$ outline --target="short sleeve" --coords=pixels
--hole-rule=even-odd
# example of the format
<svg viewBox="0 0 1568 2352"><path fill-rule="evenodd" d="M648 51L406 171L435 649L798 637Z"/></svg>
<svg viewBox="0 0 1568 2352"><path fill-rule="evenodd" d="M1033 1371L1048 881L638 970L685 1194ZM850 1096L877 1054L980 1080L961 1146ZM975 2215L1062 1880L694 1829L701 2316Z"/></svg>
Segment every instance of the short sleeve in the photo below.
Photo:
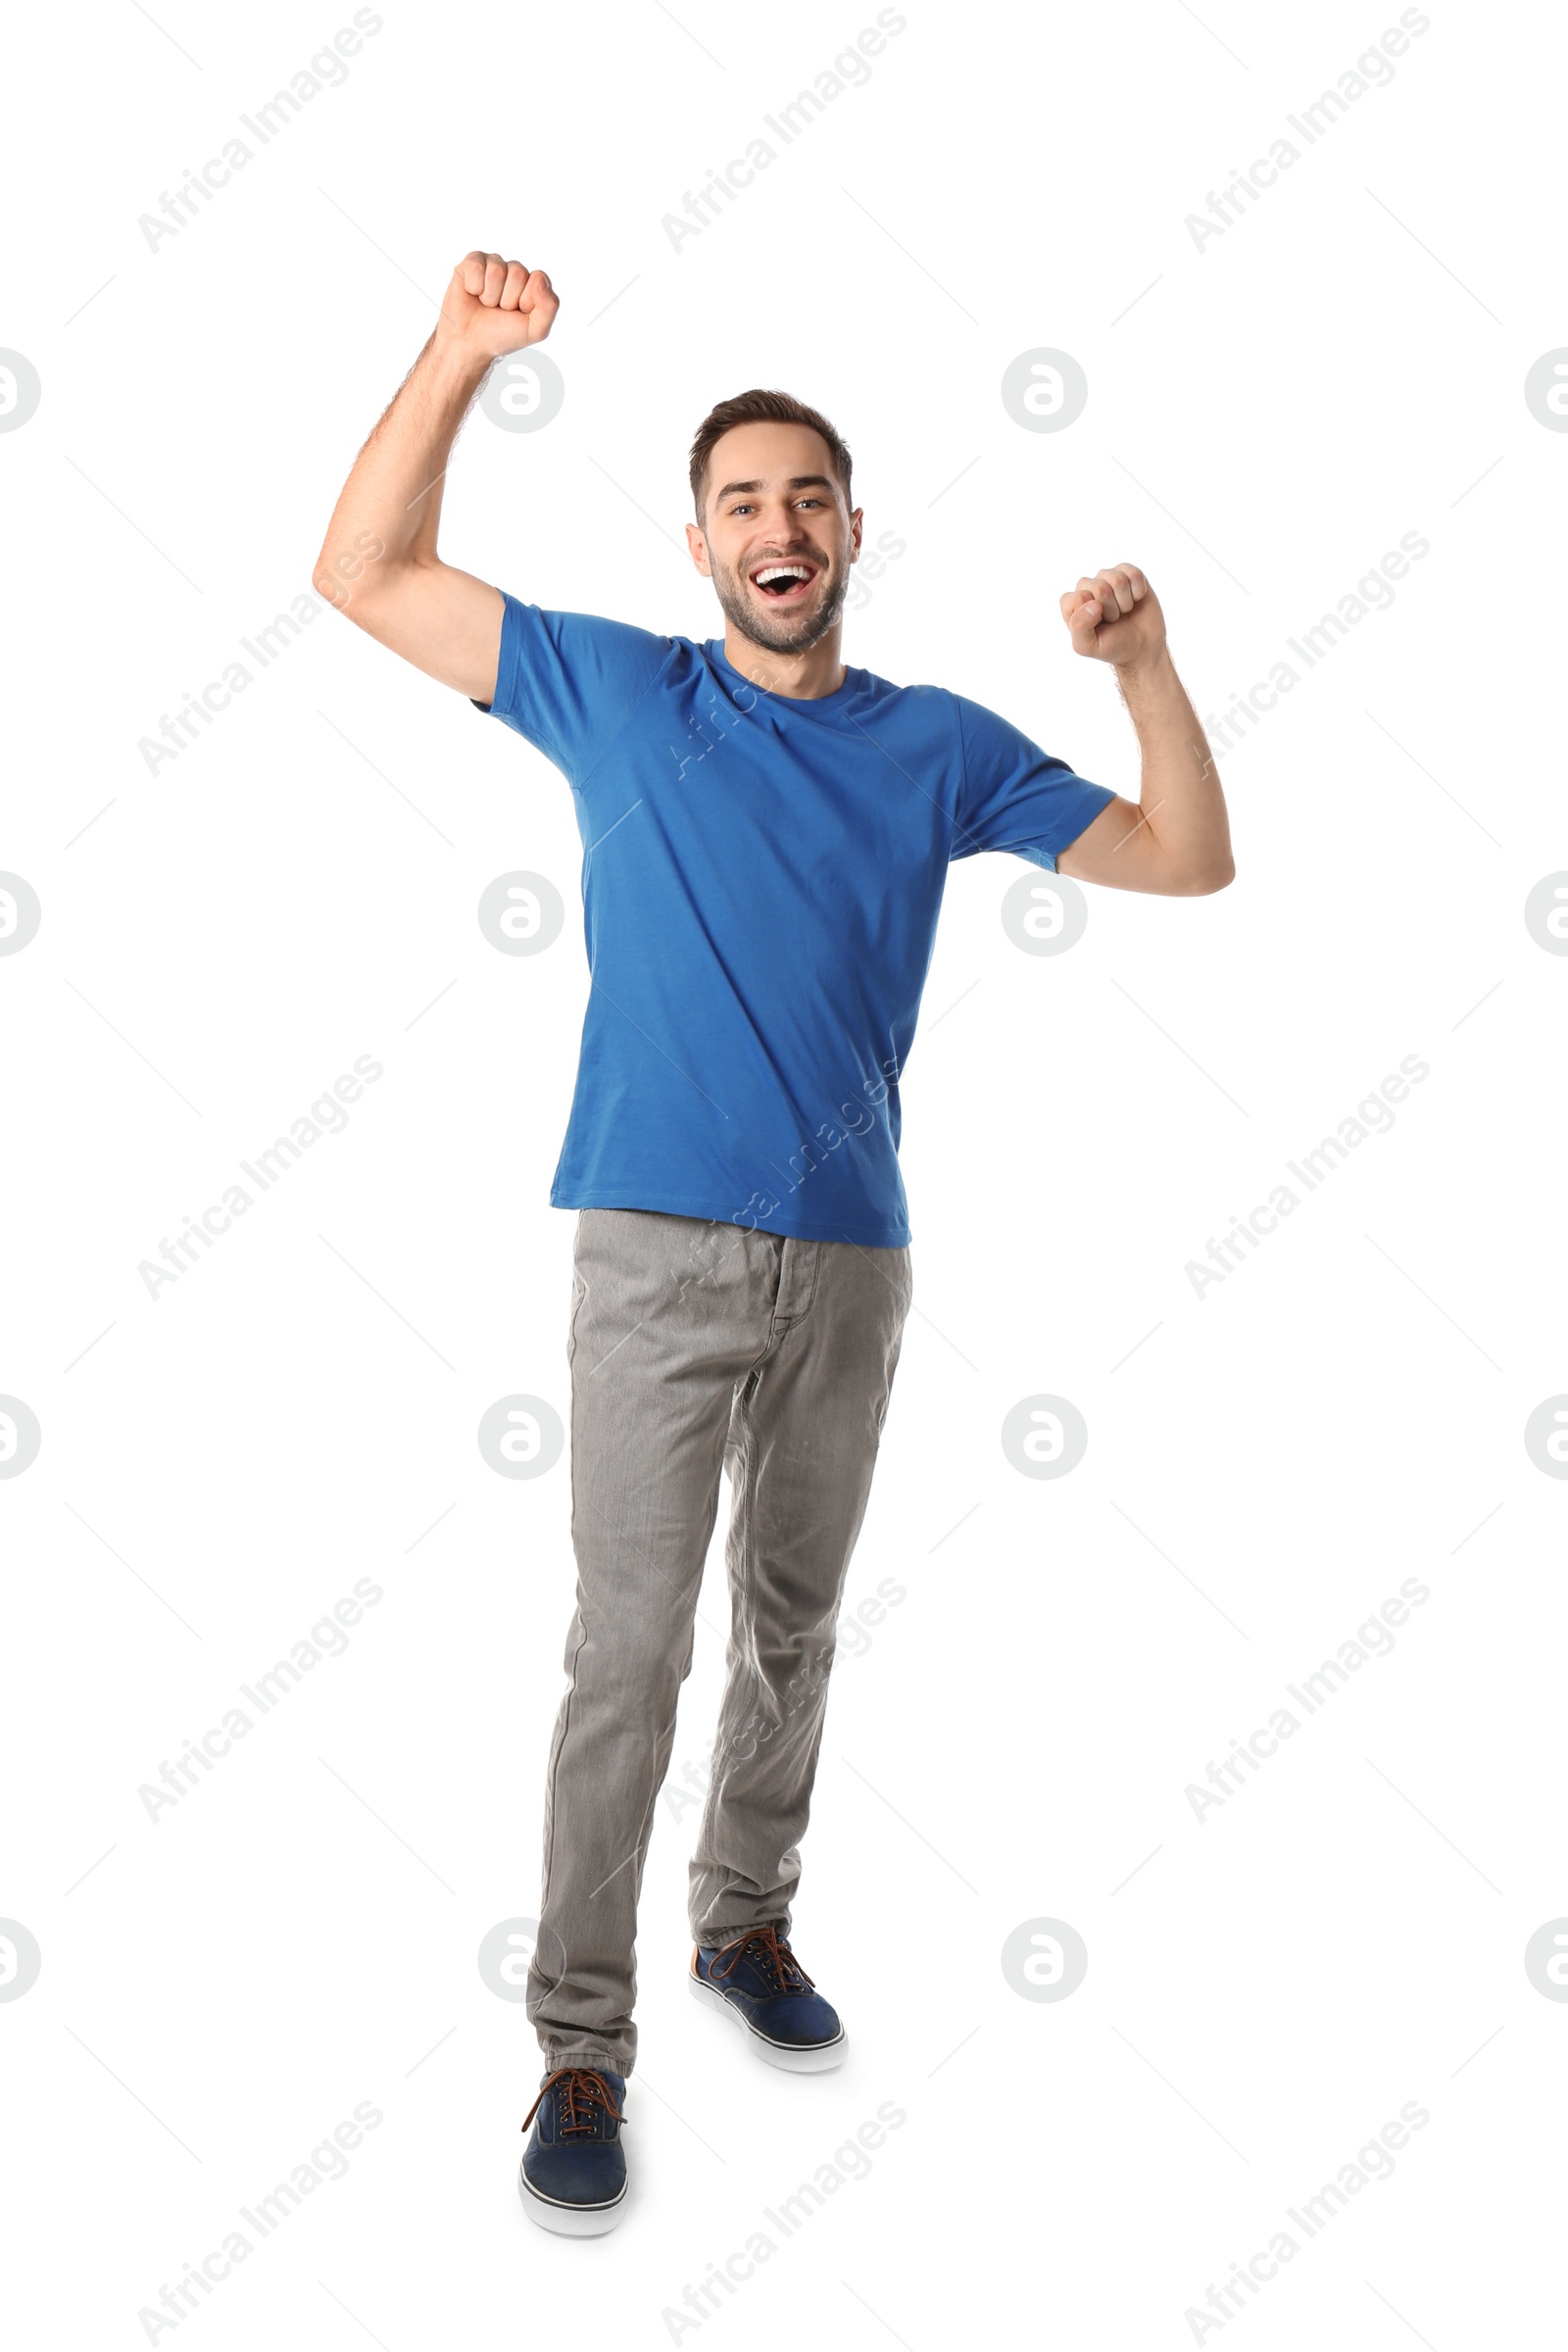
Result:
<svg viewBox="0 0 1568 2352"><path fill-rule="evenodd" d="M1115 796L1113 790L1085 780L1063 761L1048 754L1012 724L978 703L956 696L962 760L961 793L949 858L956 859L987 851L1008 851L1054 871L1057 853L1069 846Z"/></svg>
<svg viewBox="0 0 1568 2352"><path fill-rule="evenodd" d="M617 733L671 654L669 639L601 616L542 610L506 593L495 701L474 706L504 721L544 753L571 780L575 781Z"/></svg>

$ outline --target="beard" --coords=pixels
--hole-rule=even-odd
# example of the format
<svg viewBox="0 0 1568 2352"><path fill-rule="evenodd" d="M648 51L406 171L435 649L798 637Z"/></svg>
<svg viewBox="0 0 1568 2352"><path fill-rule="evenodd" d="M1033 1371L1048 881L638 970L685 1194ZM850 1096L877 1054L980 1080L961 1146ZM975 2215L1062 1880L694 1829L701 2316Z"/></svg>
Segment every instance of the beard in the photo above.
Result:
<svg viewBox="0 0 1568 2352"><path fill-rule="evenodd" d="M812 599L804 610L772 616L767 612L765 598L735 570L719 564L709 551L711 576L722 612L739 633L760 648L783 656L808 652L835 626L845 606L849 583L848 566L832 570L819 562Z"/></svg>

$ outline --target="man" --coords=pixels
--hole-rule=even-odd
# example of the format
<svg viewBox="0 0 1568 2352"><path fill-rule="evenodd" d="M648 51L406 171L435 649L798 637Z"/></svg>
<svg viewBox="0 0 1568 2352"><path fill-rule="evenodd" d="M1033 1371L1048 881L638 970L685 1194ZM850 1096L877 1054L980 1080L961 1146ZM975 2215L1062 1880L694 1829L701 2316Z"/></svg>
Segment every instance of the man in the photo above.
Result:
<svg viewBox="0 0 1568 2352"><path fill-rule="evenodd" d="M760 2057L804 2072L840 2063L846 2032L787 1941L843 1585L863 1513L911 1293L898 1097L950 859L993 849L1121 889L1189 896L1221 889L1233 875L1224 802L1204 737L1170 661L1158 600L1130 564L1083 578L1059 602L1075 652L1112 664L1139 739L1139 803L1082 779L981 706L936 687L898 688L841 660L842 611L862 537L847 448L827 420L782 393L743 394L710 414L692 448L690 555L716 590L726 633L705 644L517 603L437 556L441 484L459 425L494 361L544 340L560 306L545 272L474 251L455 270L435 332L354 466L323 543L317 585L370 635L525 735L565 774L576 800L591 986L572 1113L551 1201L578 1210L570 1330L572 1531L579 1574L564 1698L549 1758L540 1931L527 2000L547 2064L518 2179L526 2208L546 2228L587 2235L613 2226L626 2193L620 2124L635 2054L633 1943L643 1856L670 1747L722 1466L732 1481L728 1674L690 1887L692 1994L737 2025Z"/></svg>

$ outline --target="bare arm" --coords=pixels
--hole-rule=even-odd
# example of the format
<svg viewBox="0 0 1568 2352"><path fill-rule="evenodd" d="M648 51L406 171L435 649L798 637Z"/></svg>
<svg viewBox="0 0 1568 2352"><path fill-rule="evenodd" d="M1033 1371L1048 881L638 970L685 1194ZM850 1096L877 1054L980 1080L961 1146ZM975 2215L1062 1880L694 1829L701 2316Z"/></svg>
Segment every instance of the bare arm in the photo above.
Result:
<svg viewBox="0 0 1568 2352"><path fill-rule="evenodd" d="M313 576L317 591L379 642L442 682L483 703L494 699L504 601L498 589L440 560L436 549L444 474L461 423L495 359L545 339L560 305L546 273L476 250L455 269L434 331L403 385L359 454L332 515Z"/></svg>
<svg viewBox="0 0 1568 2352"><path fill-rule="evenodd" d="M1142 752L1140 801L1115 798L1057 858L1057 869L1072 876L1115 887L1165 895L1203 895L1222 889L1235 877L1225 803L1210 749L1169 655L1162 612L1147 579L1136 566L1124 564L1084 579L1060 601L1076 653L1111 662Z"/></svg>

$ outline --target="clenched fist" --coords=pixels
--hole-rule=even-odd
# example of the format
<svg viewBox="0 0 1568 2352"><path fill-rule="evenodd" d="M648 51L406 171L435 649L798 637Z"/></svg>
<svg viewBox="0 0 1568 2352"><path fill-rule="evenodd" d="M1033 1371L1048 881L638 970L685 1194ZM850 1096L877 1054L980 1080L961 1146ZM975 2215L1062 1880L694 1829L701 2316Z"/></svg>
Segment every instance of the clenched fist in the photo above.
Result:
<svg viewBox="0 0 1568 2352"><path fill-rule="evenodd" d="M548 335L560 307L547 273L494 253L471 251L455 269L442 304L438 335L491 361L540 342Z"/></svg>
<svg viewBox="0 0 1568 2352"><path fill-rule="evenodd" d="M1158 656L1166 644L1165 622L1158 601L1140 568L1124 563L1079 579L1075 589L1062 595L1059 607L1077 654L1108 662L1118 668L1144 663Z"/></svg>

